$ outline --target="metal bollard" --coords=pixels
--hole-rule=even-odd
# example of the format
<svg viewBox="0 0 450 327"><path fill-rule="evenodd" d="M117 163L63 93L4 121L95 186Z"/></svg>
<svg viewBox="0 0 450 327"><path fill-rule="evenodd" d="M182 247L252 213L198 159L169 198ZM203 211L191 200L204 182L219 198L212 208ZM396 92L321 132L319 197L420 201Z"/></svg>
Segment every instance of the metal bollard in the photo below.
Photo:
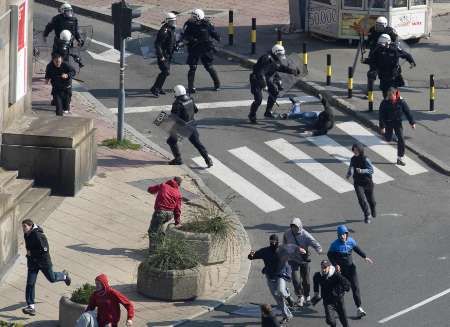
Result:
<svg viewBox="0 0 450 327"><path fill-rule="evenodd" d="M282 38L282 33L280 28L277 28L277 40L276 44L281 45L282 47L283 43Z"/></svg>
<svg viewBox="0 0 450 327"><path fill-rule="evenodd" d="M373 79L369 79L368 82L368 111L371 112L373 111L373 103L374 97L373 95L374 81Z"/></svg>
<svg viewBox="0 0 450 327"><path fill-rule="evenodd" d="M229 17L228 34L228 43L231 47L234 43L234 14L233 10L229 10Z"/></svg>
<svg viewBox="0 0 450 327"><path fill-rule="evenodd" d="M255 54L256 52L256 18L252 18L251 38L251 54Z"/></svg>
<svg viewBox="0 0 450 327"><path fill-rule="evenodd" d="M303 68L304 72L306 72L308 71L307 64L308 66L308 61L307 44L305 43L303 43Z"/></svg>
<svg viewBox="0 0 450 327"><path fill-rule="evenodd" d="M430 96L429 111L434 111L435 92L435 85L434 74L431 74L430 77Z"/></svg>
<svg viewBox="0 0 450 327"><path fill-rule="evenodd" d="M332 68L331 63L331 54L327 54L327 61L326 78L326 85L330 85L331 83Z"/></svg>
<svg viewBox="0 0 450 327"><path fill-rule="evenodd" d="M352 98L353 86L353 68L354 67L350 66L348 68L348 98Z"/></svg>

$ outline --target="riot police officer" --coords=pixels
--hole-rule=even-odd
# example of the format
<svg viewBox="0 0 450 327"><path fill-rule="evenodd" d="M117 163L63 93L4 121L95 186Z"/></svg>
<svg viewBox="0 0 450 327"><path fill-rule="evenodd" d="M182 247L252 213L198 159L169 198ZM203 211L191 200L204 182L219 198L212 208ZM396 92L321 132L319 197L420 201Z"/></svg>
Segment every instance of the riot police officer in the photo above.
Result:
<svg viewBox="0 0 450 327"><path fill-rule="evenodd" d="M189 65L188 78L188 91L190 94L196 91L194 86L195 74L198 62L200 59L204 67L210 75L214 84L214 90L220 90L220 83L218 75L212 64L214 59L215 50L212 38L219 42L221 38L210 21L206 19L203 10L199 9L194 9L192 12L192 17L185 24L183 38L187 45L188 53L187 64Z"/></svg>
<svg viewBox="0 0 450 327"><path fill-rule="evenodd" d="M191 97L187 95L185 87L181 85L176 85L174 88L175 98L176 98L172 106L171 113L178 125L180 124L184 127L188 126L190 133L189 140L193 146L197 149L206 162L208 168L214 164L208 155L207 151L199 139L199 134L194 123L194 116L198 111L198 109ZM173 130L166 143L169 145L173 155L174 155L174 159L168 163L171 165L180 165L183 163L178 145L177 146L178 138L177 131Z"/></svg>
<svg viewBox="0 0 450 327"><path fill-rule="evenodd" d="M381 16L376 19L375 25L369 29L368 36L366 42L366 46L370 49L370 53L376 48L379 38L382 34L386 34L390 36L391 42L396 43L398 38L396 31L392 27L388 26L388 21L385 16Z"/></svg>
<svg viewBox="0 0 450 327"><path fill-rule="evenodd" d="M79 31L77 18L73 16L73 10L70 4L64 2L59 9L60 14L54 16L50 22L46 26L43 35L45 41L51 31L54 31L55 35L54 42L56 42L60 35L63 30L69 30L75 38L80 46L81 46L85 43L81 38Z"/></svg>
<svg viewBox="0 0 450 327"><path fill-rule="evenodd" d="M252 103L248 117L252 124L256 124L256 113L262 102L262 91L263 89L269 92L269 96L266 109L264 116L267 117L273 118L272 109L275 103L280 90L281 85L279 82L279 77L278 72L297 75L299 74L299 70L290 68L282 63L281 60L285 58L285 50L283 46L279 45L272 46L271 52L261 56L253 67L253 71L250 75L250 82L251 92L254 97L254 102Z"/></svg>
<svg viewBox="0 0 450 327"><path fill-rule="evenodd" d="M411 68L415 67L416 63L411 55L405 51L401 49L395 44L391 44L391 40L390 36L386 34L382 34L378 40L378 46L369 56L368 61L370 68L368 75L369 79L375 79L377 74L380 80L380 88L383 93L383 98L385 98L387 94L387 90L391 87L400 87L405 85L401 72L401 68L399 64L399 59L402 58L408 61Z"/></svg>
<svg viewBox="0 0 450 327"><path fill-rule="evenodd" d="M80 68L84 67L80 57L78 55L71 53L72 36L71 32L68 30L63 30L60 34L59 38L55 40L53 47L53 53L60 53L65 63L69 63L70 56L77 64L78 64Z"/></svg>

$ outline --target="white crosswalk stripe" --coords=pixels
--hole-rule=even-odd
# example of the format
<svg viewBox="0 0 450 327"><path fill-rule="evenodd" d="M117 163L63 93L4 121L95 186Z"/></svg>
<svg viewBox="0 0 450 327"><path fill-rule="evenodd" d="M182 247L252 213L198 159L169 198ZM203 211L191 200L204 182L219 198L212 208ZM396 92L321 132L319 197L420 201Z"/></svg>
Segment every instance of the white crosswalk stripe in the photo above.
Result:
<svg viewBox="0 0 450 327"><path fill-rule="evenodd" d="M321 197L303 185L286 173L247 147L246 146L228 150L228 151L242 161L291 195L303 203L309 202L320 199Z"/></svg>
<svg viewBox="0 0 450 327"><path fill-rule="evenodd" d="M307 137L308 141L314 144L338 160L348 165L350 164L350 160L353 155L352 151L345 147L341 145L328 136L324 135L320 136L312 137ZM374 166L373 182L376 184L380 184L388 182L394 179L388 175Z"/></svg>
<svg viewBox="0 0 450 327"><path fill-rule="evenodd" d="M261 210L267 213L285 208L280 203L265 193L253 184L223 164L217 159L211 156L214 166L208 169L209 174L210 173L241 195L251 202ZM204 166L204 159L201 157L196 157L192 159L198 166Z"/></svg>
<svg viewBox="0 0 450 327"><path fill-rule="evenodd" d="M358 124L354 122L344 122L335 125L340 129L366 146L384 158L388 161L392 163L396 163L397 156L397 152L396 148L386 142L382 140L377 136L373 134L365 128ZM409 175L414 175L424 173L428 170L413 160L406 156L405 155L404 160L407 166L396 166Z"/></svg>
<svg viewBox="0 0 450 327"><path fill-rule="evenodd" d="M308 155L290 143L283 139L277 139L271 141L265 142L267 145L304 170L337 192L342 193L350 191L354 189L353 185L332 171L322 164L318 162Z"/></svg>

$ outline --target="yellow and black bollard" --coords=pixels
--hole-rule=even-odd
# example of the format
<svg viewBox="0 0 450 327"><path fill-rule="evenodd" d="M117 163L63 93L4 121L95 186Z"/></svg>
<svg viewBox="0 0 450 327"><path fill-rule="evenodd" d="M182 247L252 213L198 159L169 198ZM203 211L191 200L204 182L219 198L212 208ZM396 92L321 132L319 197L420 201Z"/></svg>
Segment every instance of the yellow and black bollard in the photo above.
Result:
<svg viewBox="0 0 450 327"><path fill-rule="evenodd" d="M348 98L352 98L353 86L353 68L354 67L350 66L348 68Z"/></svg>
<svg viewBox="0 0 450 327"><path fill-rule="evenodd" d="M251 54L255 54L256 52L256 18L252 18L251 38Z"/></svg>
<svg viewBox="0 0 450 327"><path fill-rule="evenodd" d="M307 44L305 43L303 43L303 49L302 50L303 54L303 69L306 74L308 71L307 64L308 66L308 61Z"/></svg>
<svg viewBox="0 0 450 327"><path fill-rule="evenodd" d="M277 28L277 40L276 44L281 45L282 47L283 43L282 38L282 33L280 28Z"/></svg>
<svg viewBox="0 0 450 327"><path fill-rule="evenodd" d="M373 111L373 104L374 98L373 94L374 84L374 80L372 79L368 79L368 111L371 112Z"/></svg>
<svg viewBox="0 0 450 327"><path fill-rule="evenodd" d="M326 78L326 85L330 85L331 83L332 70L331 61L331 54L327 54L327 61Z"/></svg>
<svg viewBox="0 0 450 327"><path fill-rule="evenodd" d="M229 10L229 17L228 34L228 43L231 47L234 43L234 14L233 10Z"/></svg>
<svg viewBox="0 0 450 327"><path fill-rule="evenodd" d="M434 76L432 73L430 76L430 98L429 111L434 111L435 92L435 83Z"/></svg>

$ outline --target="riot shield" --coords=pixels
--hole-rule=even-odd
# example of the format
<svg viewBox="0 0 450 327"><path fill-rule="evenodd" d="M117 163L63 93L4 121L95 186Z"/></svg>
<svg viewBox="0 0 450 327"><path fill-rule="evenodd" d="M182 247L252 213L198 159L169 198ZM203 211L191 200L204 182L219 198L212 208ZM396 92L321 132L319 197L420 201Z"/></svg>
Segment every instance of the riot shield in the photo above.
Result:
<svg viewBox="0 0 450 327"><path fill-rule="evenodd" d="M170 135L177 135L179 139L185 138L189 138L192 134L195 128L195 121L186 122L179 118L178 116L162 111L156 118L153 123L160 128L166 132Z"/></svg>

